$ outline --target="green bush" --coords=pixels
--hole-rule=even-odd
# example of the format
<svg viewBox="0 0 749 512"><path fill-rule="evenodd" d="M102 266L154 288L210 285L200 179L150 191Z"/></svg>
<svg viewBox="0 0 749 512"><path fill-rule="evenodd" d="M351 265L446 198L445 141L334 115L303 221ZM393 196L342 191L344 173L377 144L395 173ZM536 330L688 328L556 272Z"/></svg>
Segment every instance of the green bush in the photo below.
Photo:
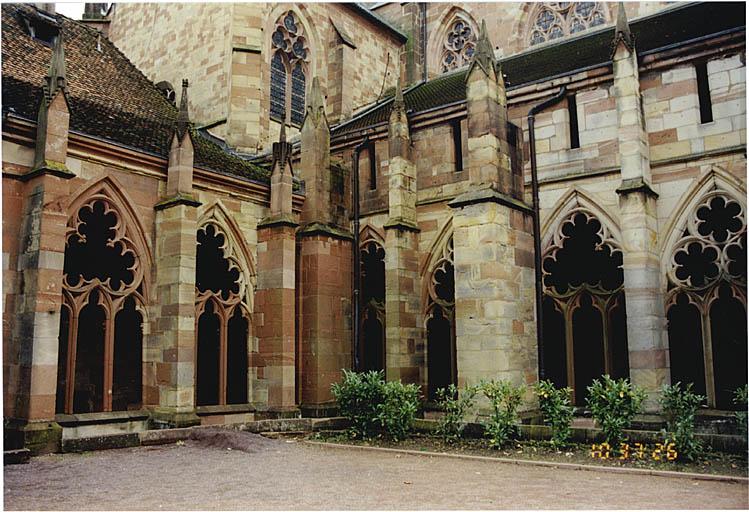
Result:
<svg viewBox="0 0 749 512"><path fill-rule="evenodd" d="M342 382L332 384L331 389L340 409L340 413L351 422L349 433L352 437L365 438L383 434L394 439L403 439L412 428L419 403L419 387L414 384L403 385L400 381L385 382L383 371L372 371L361 373L345 370Z"/></svg>
<svg viewBox="0 0 749 512"><path fill-rule="evenodd" d="M641 405L646 395L644 391L630 383L628 379L613 380L608 375L604 375L601 380L595 379L587 389L588 393L587 403L598 426L602 429L605 440L616 451L624 438L622 432L630 426L633 418L640 410Z"/></svg>
<svg viewBox="0 0 749 512"><path fill-rule="evenodd" d="M665 445L671 442L675 444L679 457L689 460L696 460L702 452L702 447L695 434L695 414L700 404L705 400L704 396L693 393L692 388L693 384L689 383L682 389L681 382L671 385L664 385L660 402L667 424L667 439Z"/></svg>
<svg viewBox="0 0 749 512"><path fill-rule="evenodd" d="M467 386L460 394L458 389L454 384L450 384L448 388L439 388L437 391L437 399L439 407L446 413L438 421L437 434L443 438L446 442L453 442L459 439L465 426L463 421L466 414L474 405L474 399L479 389L474 386Z"/></svg>
<svg viewBox="0 0 749 512"><path fill-rule="evenodd" d="M483 424L490 439L490 446L499 449L504 445L510 437L517 433L517 409L523 400L524 386L514 386L509 381L499 380L493 380L486 382L482 382L480 386L485 397L489 399L492 407L492 413L488 422Z"/></svg>
<svg viewBox="0 0 749 512"><path fill-rule="evenodd" d="M415 384L404 384L399 381L388 381L382 388L383 398L377 407L377 419L385 435L395 440L401 440L406 438L412 429L418 408L420 388Z"/></svg>
<svg viewBox="0 0 749 512"><path fill-rule="evenodd" d="M747 416L748 394L748 386L745 385L734 391L733 403L737 405L742 405L743 409L735 413L738 425L742 433L745 433L747 429Z"/></svg>
<svg viewBox="0 0 749 512"><path fill-rule="evenodd" d="M383 400L385 383L383 372L372 371L361 373L344 370L342 382L332 384L331 389L339 407L341 415L351 421L349 432L352 437L366 438L374 435L379 426L379 407Z"/></svg>
<svg viewBox="0 0 749 512"><path fill-rule="evenodd" d="M550 426L552 431L551 444L556 447L566 446L571 435L571 431L570 426L572 422L574 409L571 402L571 396L572 390L568 387L557 389L552 382L548 380L544 380L537 383L534 387L534 391L539 400L539 404L545 424Z"/></svg>

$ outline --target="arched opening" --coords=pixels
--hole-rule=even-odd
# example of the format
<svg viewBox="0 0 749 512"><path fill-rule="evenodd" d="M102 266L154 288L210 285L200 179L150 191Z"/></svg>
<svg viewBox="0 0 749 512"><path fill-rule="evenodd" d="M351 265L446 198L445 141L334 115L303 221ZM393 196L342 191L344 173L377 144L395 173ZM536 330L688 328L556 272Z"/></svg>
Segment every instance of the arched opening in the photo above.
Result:
<svg viewBox="0 0 749 512"><path fill-rule="evenodd" d="M552 381L558 387L566 387L568 383L567 379L566 356L565 329L564 313L554 299L547 295L543 297L544 345L544 358L545 378Z"/></svg>
<svg viewBox="0 0 749 512"><path fill-rule="evenodd" d="M93 290L90 295L88 303L83 307L80 313L76 344L75 375L75 384L72 413L81 413L100 412L104 410L104 350L106 330L106 314L104 310L98 303L99 295L98 290Z"/></svg>
<svg viewBox="0 0 749 512"><path fill-rule="evenodd" d="M444 247L442 257L434 266L429 281L429 294L426 319L427 349L427 377L428 399L435 400L437 390L458 382L454 320L455 288L452 237Z"/></svg>
<svg viewBox="0 0 749 512"><path fill-rule="evenodd" d="M209 222L199 228L197 234L196 273L196 307L198 314L197 325L196 376L196 404L200 406L247 403L249 395L248 369L249 365L249 342L250 326L245 293L246 281L234 252L234 246L227 234L216 224Z"/></svg>
<svg viewBox="0 0 749 512"><path fill-rule="evenodd" d="M361 251L361 300L360 359L360 369L366 371L373 370L377 371L385 369L385 332L384 328L385 310L385 252L381 245L373 240L369 240L363 244Z"/></svg>
<svg viewBox="0 0 749 512"><path fill-rule="evenodd" d="M113 410L139 410L142 405L142 372L141 357L143 345L142 332L143 319L141 314L136 308L135 298L130 297L125 300L123 309L118 312L115 319L113 386L112 390Z"/></svg>
<svg viewBox="0 0 749 512"><path fill-rule="evenodd" d="M716 406L720 409L735 409L742 406L733 403L734 393L740 387L747 384L747 317L745 305L734 297L729 285L723 282L718 290L718 298L712 304L710 308L710 318L713 364L713 372L715 379Z"/></svg>
<svg viewBox="0 0 749 512"><path fill-rule="evenodd" d="M694 392L706 396L701 315L698 308L690 302L687 293L680 293L676 298L673 305L669 306L667 315L669 344L670 366L672 383L693 383Z"/></svg>
<svg viewBox="0 0 749 512"><path fill-rule="evenodd" d="M542 265L545 298L544 307L544 371L558 385L565 383L573 389L573 400L576 405L585 405L588 385L606 373L615 378L629 376L625 299L623 289L622 253L602 223L593 214L579 207L571 212L559 225L551 245L545 252Z"/></svg>
<svg viewBox="0 0 749 512"><path fill-rule="evenodd" d="M672 382L694 383L696 391L706 394L709 406L721 409L734 409L733 399L736 389L747 384L746 273L746 225L744 209L740 203L718 190L713 190L706 195L689 214L681 228L681 239L677 241L671 252L667 272L669 287L666 306L669 324L669 348L671 359Z"/></svg>
<svg viewBox="0 0 749 512"><path fill-rule="evenodd" d="M234 312L228 322L227 385L227 404L234 404L247 403L248 399L248 352L247 347L249 331L249 324L240 307L235 307Z"/></svg>
<svg viewBox="0 0 749 512"><path fill-rule="evenodd" d="M64 303L60 316L57 381L56 412L69 414L139 409L142 405L142 332L143 318L136 308L136 302L141 300L143 292L143 271L140 258L118 208L104 194L97 194L88 202L83 204L69 221L64 262Z"/></svg>

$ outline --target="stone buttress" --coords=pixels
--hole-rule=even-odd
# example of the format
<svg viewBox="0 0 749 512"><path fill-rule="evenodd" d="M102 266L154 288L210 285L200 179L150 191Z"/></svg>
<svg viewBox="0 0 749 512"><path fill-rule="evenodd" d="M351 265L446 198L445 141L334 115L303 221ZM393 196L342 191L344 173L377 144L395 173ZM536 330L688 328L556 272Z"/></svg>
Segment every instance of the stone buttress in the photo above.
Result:
<svg viewBox="0 0 749 512"><path fill-rule="evenodd" d="M396 91L389 119L388 136L389 183L388 209L389 216L385 226L385 284L386 296L385 357L386 377L390 380L400 380L405 383L420 383L424 381L419 369L424 366L418 361L417 346L422 337L422 330L418 323L419 313L418 228L416 222L416 167L411 157L411 140L405 104L399 78L396 85Z"/></svg>
<svg viewBox="0 0 749 512"><path fill-rule="evenodd" d="M618 125L618 139L622 184L618 187L622 241L625 248L623 262L627 317L627 335L631 381L648 392L649 396L645 406L646 410L656 410L660 387L670 381L668 350L665 339L665 320L664 305L660 283L660 269L658 253L656 202L658 196L651 187L651 176L648 135L646 131L641 99L637 56L634 38L630 31L623 6L620 2L612 54Z"/></svg>
<svg viewBox="0 0 749 512"><path fill-rule="evenodd" d="M305 183L305 200L301 215L301 226L297 233L299 256L297 280L299 284L299 328L300 404L305 415L321 415L334 406L330 385L341 380L341 369L351 367L351 327L349 318L351 289L351 262L352 234L332 222L331 211L330 131L324 105L324 99L317 77L314 77L310 90L306 114L301 131L301 151L300 174Z"/></svg>
<svg viewBox="0 0 749 512"><path fill-rule="evenodd" d="M270 411L295 413L296 407L295 302L296 229L298 224L292 212L293 175L291 164L292 145L285 140L285 122L281 130L279 141L273 144L273 164L271 180L270 216L258 224L257 269L258 278L255 299L258 344L257 365L257 378L265 383L268 393L267 404Z"/></svg>
<svg viewBox="0 0 749 512"><path fill-rule="evenodd" d="M19 370L17 377L17 394L13 417L6 420L6 432L18 437L17 444L27 448L34 454L58 451L63 429L54 421L56 402L58 344L62 298L67 213L65 209L70 191L69 179L76 176L66 167L70 115L66 78L64 46L62 29L55 40L38 116L35 151L33 168L20 178L25 182L24 205L18 268L21 285L17 302L11 340L17 353Z"/></svg>
<svg viewBox="0 0 749 512"><path fill-rule="evenodd" d="M189 127L187 104L188 80L183 80L179 115L170 148L165 196L156 206L156 273L157 315L159 319L146 343L144 366L156 366L145 373L144 388L157 388L159 402L152 404L146 401L145 406L153 406L153 421L173 427L181 427L199 424L200 420L195 413L196 335L196 311L195 307L196 287L197 215L199 203L193 196L193 171L194 149ZM144 393L147 398L151 393Z"/></svg>
<svg viewBox="0 0 749 512"><path fill-rule="evenodd" d="M453 210L453 229L455 273L455 318L458 385L476 384L482 379L507 379L516 384L536 382L537 377L537 346L534 313L534 289L532 209L523 202L522 182L512 171L507 134L507 111L504 81L494 57L493 48L487 37L486 24L482 23L477 49L466 78L468 141L468 190L449 203Z"/></svg>

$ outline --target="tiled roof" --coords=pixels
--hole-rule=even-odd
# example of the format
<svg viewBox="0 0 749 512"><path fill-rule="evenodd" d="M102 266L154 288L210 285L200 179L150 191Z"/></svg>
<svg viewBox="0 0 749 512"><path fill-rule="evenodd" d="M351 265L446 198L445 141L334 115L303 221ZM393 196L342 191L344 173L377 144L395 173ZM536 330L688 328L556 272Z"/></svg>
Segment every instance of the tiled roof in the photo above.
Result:
<svg viewBox="0 0 749 512"><path fill-rule="evenodd" d="M741 2L706 2L683 4L631 22L630 27L635 37L636 51L640 54L729 30L743 28L745 24L745 4ZM559 42L543 44L499 60L508 89L517 88L530 83L573 72L577 70L610 62L614 26L565 39ZM411 88L404 93L407 110L417 113L465 99L465 80L467 69L440 76ZM334 136L349 133L386 121L389 115L393 90L386 93L380 101L349 121L332 128Z"/></svg>
<svg viewBox="0 0 749 512"><path fill-rule="evenodd" d="M111 42L96 30L58 14L53 16L62 27L66 61L68 97L71 111L70 130L167 158L178 110ZM11 112L36 122L45 77L49 67L52 49L28 34L22 20L23 14L34 15L35 7L19 4L3 4L2 9L2 96L3 113ZM195 166L264 182L270 180L268 171L227 152L193 130Z"/></svg>

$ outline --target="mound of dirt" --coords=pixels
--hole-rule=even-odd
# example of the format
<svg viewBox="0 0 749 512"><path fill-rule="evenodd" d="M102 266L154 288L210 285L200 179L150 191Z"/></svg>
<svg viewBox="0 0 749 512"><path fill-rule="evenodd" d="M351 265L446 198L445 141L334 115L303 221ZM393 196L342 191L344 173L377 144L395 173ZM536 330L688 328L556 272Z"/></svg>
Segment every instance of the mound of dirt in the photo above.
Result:
<svg viewBox="0 0 749 512"><path fill-rule="evenodd" d="M288 446L286 442L269 439L257 434L222 428L200 428L191 432L188 439L195 442L201 446L226 450L227 449L236 450L248 453L257 453L265 451L282 449Z"/></svg>

